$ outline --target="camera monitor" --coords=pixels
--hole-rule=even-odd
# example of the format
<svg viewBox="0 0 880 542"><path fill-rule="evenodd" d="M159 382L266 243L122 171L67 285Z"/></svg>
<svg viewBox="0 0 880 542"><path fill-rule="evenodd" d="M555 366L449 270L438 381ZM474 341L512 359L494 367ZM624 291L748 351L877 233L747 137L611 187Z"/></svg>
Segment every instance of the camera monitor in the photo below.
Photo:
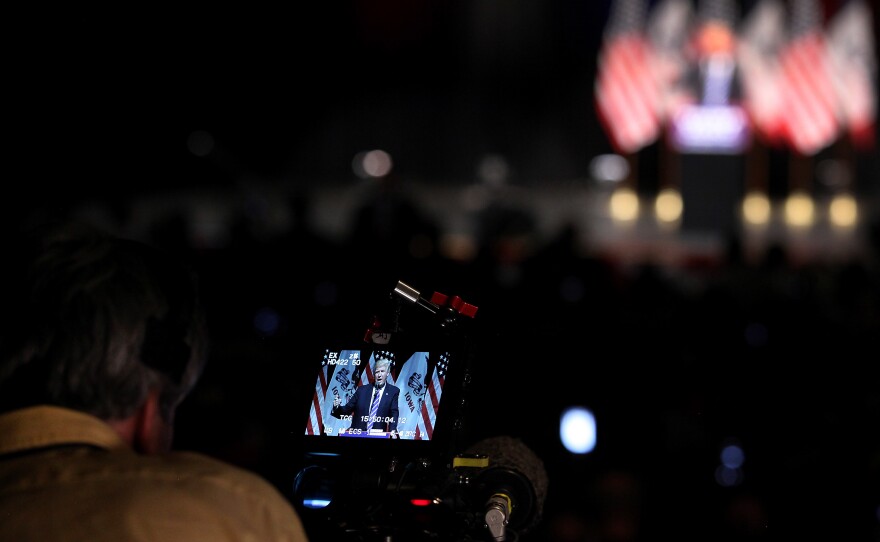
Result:
<svg viewBox="0 0 880 542"><path fill-rule="evenodd" d="M302 432L306 449L313 452L338 452L351 448L373 450L420 450L437 449L436 443L449 439L459 413L455 405L459 403L464 367L462 355L453 350L425 347L413 350L370 344L348 348L332 347L314 353L316 372L311 400L302 415ZM377 361L386 374L383 390L390 395L385 404L377 401L379 408L370 411L374 387L381 382L382 376L377 374ZM396 395L396 402L392 406L390 398Z"/></svg>

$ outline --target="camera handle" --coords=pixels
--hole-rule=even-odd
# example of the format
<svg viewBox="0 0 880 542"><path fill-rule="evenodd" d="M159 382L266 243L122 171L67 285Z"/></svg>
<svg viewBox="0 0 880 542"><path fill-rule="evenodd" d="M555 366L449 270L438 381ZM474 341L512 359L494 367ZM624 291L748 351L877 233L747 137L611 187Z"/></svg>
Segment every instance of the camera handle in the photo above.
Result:
<svg viewBox="0 0 880 542"><path fill-rule="evenodd" d="M377 344L388 344L391 338L391 334L397 332L401 308L400 300L424 309L439 319L439 328L449 331L453 329L461 316L474 318L478 309L475 305L465 302L460 296L451 296L435 291L429 299L424 298L419 291L399 279L392 293L396 302L392 319L391 326L383 328L384 324L378 316L374 316L364 335L364 341Z"/></svg>

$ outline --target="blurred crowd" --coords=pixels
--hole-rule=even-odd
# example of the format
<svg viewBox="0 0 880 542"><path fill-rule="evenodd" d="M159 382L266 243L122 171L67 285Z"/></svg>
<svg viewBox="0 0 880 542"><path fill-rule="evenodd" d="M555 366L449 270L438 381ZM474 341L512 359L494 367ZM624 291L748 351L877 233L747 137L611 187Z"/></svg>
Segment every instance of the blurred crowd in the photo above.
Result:
<svg viewBox="0 0 880 542"><path fill-rule="evenodd" d="M198 268L208 308L213 345L203 384L181 408L178 447L198 449L260 472L289 494L297 463L297 440L306 414L293 411L294 398L311 394L313 361L298 354L326 340L358 340L399 279L423 291L457 295L479 307L473 339L477 352L467 431L472 440L499 434L519 437L545 461L551 478L539 540L643 540L666 534L682 539L758 540L775 533L798 535L813 533L863 540L877 534L880 499L880 388L873 377L872 344L880 328L880 279L873 240L860 258L845 262L793 262L782 245L772 245L758 262L745 259L738 239L729 238L723 258L698 268L671 268L652 262L618 262L583 250L576 227L563 227L554 237L534 243L534 219L521 209L486 209L480 216L476 249L468 260L447 258L440 249L442 228L410 199L380 190L352 210L350 232L343 238L323 236L309 224L309 195L298 191L288 201L291 219L286 230L266 234L245 206L219 247L194 244L188 215L172 213L137 235L178 252ZM574 404L593 408L598 420L598 447L585 457L572 456L557 442L560 412ZM740 442L746 458L740 480L724 486L715 479L719 451L729 441ZM512 392L538 382L542 388L540 403L519 401Z"/></svg>

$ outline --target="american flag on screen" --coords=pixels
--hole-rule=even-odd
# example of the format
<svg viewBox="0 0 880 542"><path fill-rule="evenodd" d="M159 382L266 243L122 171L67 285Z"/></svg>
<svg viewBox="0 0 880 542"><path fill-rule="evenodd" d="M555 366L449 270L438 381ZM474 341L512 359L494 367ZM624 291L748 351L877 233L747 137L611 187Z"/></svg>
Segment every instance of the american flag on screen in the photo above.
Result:
<svg viewBox="0 0 880 542"><path fill-rule="evenodd" d="M415 352L404 363L396 380L400 389L399 404L399 417L397 428L402 438L414 439L416 426L421 416L422 404L427 390L426 381L428 362L428 352Z"/></svg>
<svg viewBox="0 0 880 542"><path fill-rule="evenodd" d="M663 96L654 76L652 67L650 46L644 30L647 9L645 0L617 0L612 4L602 47L598 59L595 87L595 101L597 112L612 145L617 152L628 154L633 153L657 140L661 126L660 112Z"/></svg>
<svg viewBox="0 0 880 542"><path fill-rule="evenodd" d="M317 378L308 420L305 433L309 435L338 434L339 430L349 426L351 421L341 420L331 415L331 410L335 399L345 402L352 396L356 388L356 377L355 368L360 367L360 352L356 350L326 350L323 357L320 371Z"/></svg>
<svg viewBox="0 0 880 542"><path fill-rule="evenodd" d="M831 144L839 136L840 127L837 116L837 97L832 83L822 22L821 6L817 0L794 0L791 4L790 38L781 53L780 62L782 72L781 91L784 119L784 133L786 142L796 152L803 155L812 155Z"/></svg>
<svg viewBox="0 0 880 542"><path fill-rule="evenodd" d="M373 379L373 364L370 362L373 360L367 360L367 363L364 364L359 375L358 386L366 385L371 383ZM372 358L375 359L375 353Z"/></svg>
<svg viewBox="0 0 880 542"><path fill-rule="evenodd" d="M438 358L422 404L421 413L416 428L415 440L429 440L432 438L442 391L445 381L445 376L448 369L449 357L449 353L443 353Z"/></svg>
<svg viewBox="0 0 880 542"><path fill-rule="evenodd" d="M834 85L838 95L844 127L854 145L861 149L873 148L875 140L876 104L877 100L876 76L877 62L871 8L864 0L849 0L833 16L828 27L828 50L830 59Z"/></svg>
<svg viewBox="0 0 880 542"><path fill-rule="evenodd" d="M323 357L321 369L318 376L310 410L310 415L307 423L306 434L311 435L319 435L323 433L324 417L324 402L329 385L328 380L328 363L332 356L336 356L336 354L327 349Z"/></svg>

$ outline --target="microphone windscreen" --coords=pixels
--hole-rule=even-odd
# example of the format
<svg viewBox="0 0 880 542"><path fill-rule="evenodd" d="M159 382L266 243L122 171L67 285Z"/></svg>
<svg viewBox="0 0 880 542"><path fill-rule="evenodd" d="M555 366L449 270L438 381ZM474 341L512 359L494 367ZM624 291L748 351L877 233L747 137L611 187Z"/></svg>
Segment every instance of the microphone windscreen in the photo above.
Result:
<svg viewBox="0 0 880 542"><path fill-rule="evenodd" d="M512 519L516 519L517 513L526 515L517 519L523 526L519 529L524 533L539 522L542 515L548 487L548 476L542 460L519 439L508 436L497 436L482 440L468 448L467 453L488 455L489 465L486 470L490 472L494 469L506 469L518 473L528 481L531 494L525 499L532 503L518 503L529 509L512 512Z"/></svg>

